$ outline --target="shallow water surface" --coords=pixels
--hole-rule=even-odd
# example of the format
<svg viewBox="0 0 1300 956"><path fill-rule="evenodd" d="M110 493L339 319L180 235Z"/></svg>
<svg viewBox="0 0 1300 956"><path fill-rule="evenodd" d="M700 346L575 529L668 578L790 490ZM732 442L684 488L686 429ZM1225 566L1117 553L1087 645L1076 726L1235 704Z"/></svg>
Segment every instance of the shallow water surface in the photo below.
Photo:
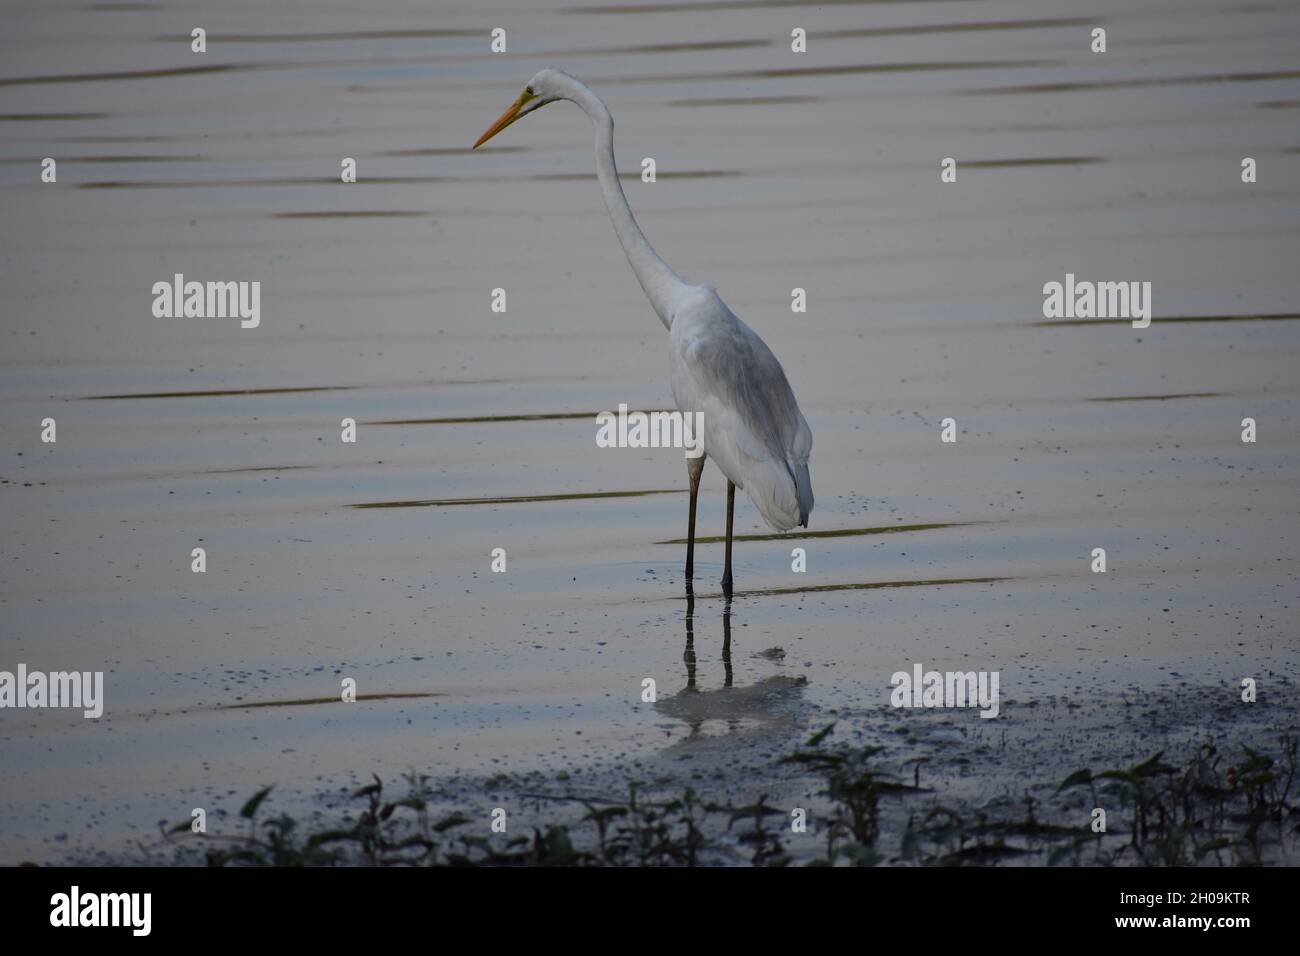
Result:
<svg viewBox="0 0 1300 956"><path fill-rule="evenodd" d="M1264 743L1297 722L1300 180L1295 177L1300 11L1292 5L1104 1L1086 13L1065 0L799 4L775 2L439 5L281 2L225 5L210 17L208 54L189 53L190 18L173 5L40 4L9 17L0 44L0 370L3 443L0 668L104 670L108 710L98 722L55 709L0 712L0 862L121 856L200 806L231 815L254 789L275 782L278 807L310 810L351 782L417 771L472 781L530 773L608 795L628 773L672 777L751 800L785 749L833 719L894 744L899 767L916 755L894 731L913 718L916 739L955 748L933 773L974 802L1057 781L1082 757L1117 762L1231 726L1229 711L1183 710L1163 724L1134 724L1122 701L1150 694L1233 702L1243 676L1260 680L1262 708L1241 719L1239 734ZM726 483L709 465L701 494L694 605L682 599L687 480L680 451L597 448L596 411L671 408L666 339L617 246L593 178L588 121L568 103L525 119L476 154L467 148L539 68L552 63L590 82L612 108L627 195L651 243L686 278L710 282L779 355L815 434L811 528L776 536L738 494L735 599L727 614L719 594ZM1002 716L888 712L890 676L913 665L1001 672ZM1044 319L1042 286L1065 276L1153 283L1154 323ZM190 279L262 282L262 321L153 318L151 286L180 272ZM508 26L509 54L487 53L488 30ZM1088 52L1093 21L1109 29L1110 53ZM794 25L809 29L809 53L789 52ZM342 157L357 159L359 183L337 181ZM58 157L58 183L39 183L44 156ZM551 811L531 802L518 810L528 827ZM1259 161L1258 183L1239 181L1245 155ZM939 182L945 156L959 159L957 183ZM340 442L341 419L359 422L356 445ZM639 181L644 156L656 157L658 182ZM58 443L39 441L44 417L57 419ZM793 287L807 289L808 312L790 312ZM192 548L207 549L207 573L190 572ZM492 549L506 549L508 572L490 572ZM508 312L489 309L495 287L508 289ZM1258 422L1258 442L1240 441L1244 417ZM1107 549L1107 573L1089 571L1096 547ZM357 702L338 701L343 679L356 680ZM807 572L791 573L793 548L806 549Z"/></svg>

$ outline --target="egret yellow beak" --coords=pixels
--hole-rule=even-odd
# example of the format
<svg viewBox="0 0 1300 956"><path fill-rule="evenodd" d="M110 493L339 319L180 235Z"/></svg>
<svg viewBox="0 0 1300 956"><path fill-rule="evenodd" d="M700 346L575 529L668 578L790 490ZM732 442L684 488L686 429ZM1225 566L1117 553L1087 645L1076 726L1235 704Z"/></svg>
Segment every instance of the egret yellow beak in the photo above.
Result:
<svg viewBox="0 0 1300 956"><path fill-rule="evenodd" d="M518 99L476 142L473 147L475 149L495 136L522 116L521 109L530 101L537 97L528 90L525 90Z"/></svg>

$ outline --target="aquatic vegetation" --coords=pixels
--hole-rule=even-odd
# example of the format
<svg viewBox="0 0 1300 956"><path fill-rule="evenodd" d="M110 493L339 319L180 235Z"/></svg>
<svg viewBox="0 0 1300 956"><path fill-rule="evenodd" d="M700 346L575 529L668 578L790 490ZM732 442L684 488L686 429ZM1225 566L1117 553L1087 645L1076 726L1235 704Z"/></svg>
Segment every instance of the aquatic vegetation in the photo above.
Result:
<svg viewBox="0 0 1300 956"><path fill-rule="evenodd" d="M212 866L684 866L746 864L755 866L816 865L990 865L1005 862L1056 865L1262 865L1286 856L1300 839L1300 808L1290 802L1298 765L1296 737L1282 736L1276 757L1246 746L1230 765L1214 744L1206 742L1180 767L1167 762L1162 751L1128 768L1073 772L1055 789L1050 817L1028 792L1019 804L973 808L934 799L935 789L920 785L922 758L914 758L910 783L880 769L881 746L828 745L833 723L780 762L800 766L822 781L823 809L808 813L809 830L824 837L825 853L799 862L790 852L787 810L770 804L765 794L746 806L708 802L691 789L672 799L646 799L638 782L629 783L626 801L583 801L586 813L575 821L532 828L529 834L485 834L481 822L455 810L435 818L428 776L407 774L407 796L388 800L380 778L351 794L365 803L355 817L308 833L289 815L260 816L272 788L257 791L239 811L247 832L222 835L194 834L185 822L165 832L166 839L182 849L204 844L203 861ZM882 823L885 798L935 800L909 812L898 836ZM1080 798L1090 807L1108 807L1108 829L1095 833Z"/></svg>
<svg viewBox="0 0 1300 956"><path fill-rule="evenodd" d="M1111 849L1097 839L1097 862L1109 864L1129 862L1145 865L1190 866L1209 861L1220 864L1262 865L1270 850L1281 849L1300 832L1300 809L1288 802L1297 769L1297 739L1285 734L1281 739L1278 759L1244 745L1239 759L1222 770L1224 757L1213 743L1206 742L1182 768L1163 763L1163 752L1127 769L1113 769L1095 773L1085 767L1064 779L1057 792L1089 786L1095 805L1118 805L1128 812L1127 842ZM1074 844L1076 863L1082 846Z"/></svg>
<svg viewBox="0 0 1300 956"><path fill-rule="evenodd" d="M588 803L580 824L584 831L594 830L594 838L585 849L576 849L569 827L559 824L498 840L459 830L473 821L457 811L432 821L426 797L420 794L428 778L409 774L410 793L401 799L386 800L380 779L354 792L353 797L367 802L352 824L301 835L296 820L284 814L258 822L257 811L272 788L262 789L246 803L240 815L249 821L247 834L225 835L187 834L197 839L215 842L203 855L207 865L301 866L342 865L407 866L692 866L719 861L720 846L700 828L704 818L730 814L729 825L748 822L736 831L737 842L748 848L747 861L756 866L785 865L789 860L775 831L765 825L766 818L785 813L760 799L751 806L735 808L702 803L689 788L680 798L664 802L641 800L636 783L630 785L627 803L602 806ZM184 822L166 833L170 839L190 829Z"/></svg>

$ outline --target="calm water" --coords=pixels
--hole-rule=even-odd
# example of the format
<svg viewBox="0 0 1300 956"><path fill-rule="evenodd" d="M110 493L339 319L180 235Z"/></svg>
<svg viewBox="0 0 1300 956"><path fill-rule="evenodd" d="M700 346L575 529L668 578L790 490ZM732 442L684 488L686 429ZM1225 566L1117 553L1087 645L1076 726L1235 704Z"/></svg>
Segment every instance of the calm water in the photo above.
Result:
<svg viewBox="0 0 1300 956"><path fill-rule="evenodd" d="M763 763L728 764L731 743L765 753L838 716L871 727L893 672L912 665L1001 671L1005 724L1051 751L1109 756L1096 731L1116 700L1153 691L1233 694L1243 675L1262 682L1261 734L1296 725L1300 252L1300 8L1288 3L1062 2L711 4L700 10L504 2L487 5L288 3L228 3L201 16L180 4L39 4L7 17L0 43L0 427L3 437L0 668L105 670L108 708L99 722L65 711L0 711L0 862L119 850L199 806L232 812L254 788L276 782L281 806L313 807L353 779L406 771L471 777L695 760L740 794L758 785ZM650 241L684 277L711 282L780 356L815 434L812 471L817 503L809 533L773 540L747 499L737 506L736 577L729 670L722 663L721 544L700 545L693 630L698 698L687 695L682 567L687 487L680 451L597 449L595 411L670 407L666 338L619 251L593 178L588 120L565 103L516 124L476 154L466 149L544 64L586 79L612 108L628 196ZM1066 276L1152 282L1155 323L1044 322L1042 285ZM188 279L261 281L261 327L243 330L236 319L154 318L151 286L180 272ZM699 533L722 534L725 481L706 467ZM1034 704L1067 700L1091 715L1093 731L1034 722ZM979 765L961 775L972 798L1007 787L1006 770ZM1216 724L1208 712L1162 729L1188 739ZM642 678L659 681L660 707L639 703ZM363 701L336 703L342 678L354 677ZM486 52L494 26L508 29L508 54ZM1109 53L1089 52L1091 26L1107 28ZM339 183L341 158L356 158L360 182ZM208 29L208 53L189 52L192 27ZM355 446L338 440L343 417L360 423ZM1240 182L1241 157L1257 159L1258 183ZM958 158L957 183L940 183L939 162ZM809 31L807 54L789 51L794 26ZM1107 549L1108 573L1088 571L1094 547ZM508 573L489 572L492 549L507 549ZM207 549L207 574L189 571L193 547ZM45 156L58 159L56 184L38 179ZM1239 440L1244 416L1258 421L1258 443ZM39 441L43 418L57 419L57 444ZM807 573L790 573L794 546L807 549ZM790 312L793 287L807 289L808 312ZM945 417L959 424L956 444L938 441ZM639 181L645 156L656 158L658 182ZM494 287L507 289L508 312L490 311ZM961 733L995 734L966 712Z"/></svg>

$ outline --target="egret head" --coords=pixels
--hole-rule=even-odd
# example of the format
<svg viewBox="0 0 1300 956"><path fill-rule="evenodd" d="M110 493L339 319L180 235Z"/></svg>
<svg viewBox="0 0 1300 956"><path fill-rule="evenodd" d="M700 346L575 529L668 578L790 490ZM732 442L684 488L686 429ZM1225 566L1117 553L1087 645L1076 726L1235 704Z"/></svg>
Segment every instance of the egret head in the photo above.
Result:
<svg viewBox="0 0 1300 956"><path fill-rule="evenodd" d="M545 68L537 73L528 84L518 98L492 126L478 139L473 148L477 148L522 117L556 100L566 98L569 77L561 71L551 68Z"/></svg>

